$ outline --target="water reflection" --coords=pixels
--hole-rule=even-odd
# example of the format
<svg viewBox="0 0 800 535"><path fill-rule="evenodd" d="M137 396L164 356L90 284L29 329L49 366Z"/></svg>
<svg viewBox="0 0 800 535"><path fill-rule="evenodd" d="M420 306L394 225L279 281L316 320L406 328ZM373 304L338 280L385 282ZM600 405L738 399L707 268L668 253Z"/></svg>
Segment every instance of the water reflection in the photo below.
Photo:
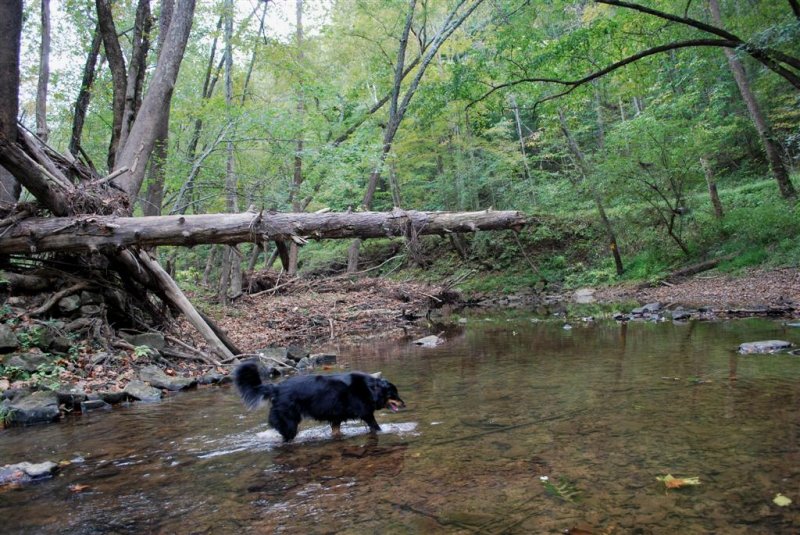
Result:
<svg viewBox="0 0 800 535"><path fill-rule="evenodd" d="M136 405L51 426L0 432L1 462L78 459L53 480L0 493L0 512L7 532L56 533L239 533L544 533L576 528L595 533L792 533L800 531L800 403L800 358L791 355L739 356L733 351L741 342L778 337L800 344L800 331L785 330L780 323L760 320L717 323L657 324L574 323L574 329L521 317L472 318L462 330L446 332L447 343L434 349L384 343L337 349L356 370L380 371L400 388L409 408L397 414L383 412L377 417L385 431L375 439L357 422L344 427L345 439L331 441L329 427L306 422L296 444L283 445L266 424L266 410L246 414L231 388L215 388L177 396L157 405ZM668 491L654 478L666 474L701 477L701 486ZM788 507L778 507L771 499L779 492L795 501ZM81 493L68 490L76 484L89 486Z"/></svg>

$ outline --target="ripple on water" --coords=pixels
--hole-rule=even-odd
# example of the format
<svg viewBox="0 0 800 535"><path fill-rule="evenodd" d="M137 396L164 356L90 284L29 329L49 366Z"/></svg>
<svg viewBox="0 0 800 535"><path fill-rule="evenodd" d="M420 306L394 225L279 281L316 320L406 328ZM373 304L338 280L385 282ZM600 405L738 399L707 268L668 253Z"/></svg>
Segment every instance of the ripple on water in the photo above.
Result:
<svg viewBox="0 0 800 535"><path fill-rule="evenodd" d="M261 431L249 430L245 432L234 434L219 438L212 438L205 436L188 438L187 442L200 442L195 446L190 446L187 450L201 459L206 459L246 451L263 451L270 450L283 444L283 438L276 430L269 428ZM327 425L318 425L300 431L292 443L308 443L332 439L331 428ZM417 422L406 422L404 423L383 423L379 435L417 436ZM345 439L368 434L369 430L366 426L358 423L346 423L341 426L341 433Z"/></svg>

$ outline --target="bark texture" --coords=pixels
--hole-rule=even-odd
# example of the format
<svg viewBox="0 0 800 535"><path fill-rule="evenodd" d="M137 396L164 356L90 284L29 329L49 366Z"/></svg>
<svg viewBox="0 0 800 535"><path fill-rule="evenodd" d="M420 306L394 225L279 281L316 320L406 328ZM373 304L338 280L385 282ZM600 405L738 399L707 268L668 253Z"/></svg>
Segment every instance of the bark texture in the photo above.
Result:
<svg viewBox="0 0 800 535"><path fill-rule="evenodd" d="M331 239L405 237L412 233L416 235L473 232L484 230L520 229L528 222L522 213L515 211L448 212L425 212L396 210L390 213L374 212L340 213L255 213L141 217L89 216L50 218L32 218L21 221L7 232L0 243L0 253L24 253L54 251L88 251L92 252L121 250L130 246L150 247L162 245L233 244L246 242L257 243L267 241L304 243L309 239Z"/></svg>

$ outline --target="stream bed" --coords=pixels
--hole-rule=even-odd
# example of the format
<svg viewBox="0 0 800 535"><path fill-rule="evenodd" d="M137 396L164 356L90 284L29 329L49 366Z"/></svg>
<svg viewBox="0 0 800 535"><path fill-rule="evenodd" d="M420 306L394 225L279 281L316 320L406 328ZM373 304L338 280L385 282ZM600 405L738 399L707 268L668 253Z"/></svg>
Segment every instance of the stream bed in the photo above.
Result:
<svg viewBox="0 0 800 535"><path fill-rule="evenodd" d="M573 328L519 314L470 317L464 326L445 333L446 343L434 348L420 348L405 342L379 341L335 349L352 370L380 371L398 387L408 409L376 414L383 431L375 438L357 421L343 426L344 439L332 441L328 426L306 420L295 443L284 445L266 423L266 408L246 413L232 386L210 387L171 396L161 403L120 406L109 412L70 417L60 424L0 430L0 465L26 461L70 461L51 479L0 491L2 533L525 533L683 533L800 533L800 355L739 355L735 349L744 342L779 338L800 346L800 330L771 320L671 323L574 322ZM698 477L701 484L668 490L657 478L669 474L677 478ZM780 493L793 501L781 507L772 500Z"/></svg>

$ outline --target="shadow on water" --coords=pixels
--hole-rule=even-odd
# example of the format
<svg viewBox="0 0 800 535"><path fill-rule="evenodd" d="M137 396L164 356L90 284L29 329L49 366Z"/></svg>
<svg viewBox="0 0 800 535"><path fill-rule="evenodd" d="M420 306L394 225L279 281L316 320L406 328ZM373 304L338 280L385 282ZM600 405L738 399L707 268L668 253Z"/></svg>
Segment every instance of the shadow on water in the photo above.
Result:
<svg viewBox="0 0 800 535"><path fill-rule="evenodd" d="M72 460L55 479L0 492L0 517L8 533L556 533L568 529L585 533L794 533L800 531L800 357L790 355L740 356L733 350L744 341L781 338L800 344L800 332L763 320L679 324L578 324L566 331L560 323L534 322L518 313L515 317L471 318L462 330L447 331L447 344L427 349L392 342L337 349L355 370L380 371L397 385L409 408L397 414L384 412L377 415L384 432L373 438L359 422L344 425L344 439L332 440L328 426L307 422L294 444L284 444L266 424L265 410L245 413L232 388L215 388L174 396L159 404L126 406L108 413L73 418L59 425L0 431L1 462ZM656 476L699 476L700 486L667 491ZM794 500L789 507L780 507L772 501L778 492Z"/></svg>

